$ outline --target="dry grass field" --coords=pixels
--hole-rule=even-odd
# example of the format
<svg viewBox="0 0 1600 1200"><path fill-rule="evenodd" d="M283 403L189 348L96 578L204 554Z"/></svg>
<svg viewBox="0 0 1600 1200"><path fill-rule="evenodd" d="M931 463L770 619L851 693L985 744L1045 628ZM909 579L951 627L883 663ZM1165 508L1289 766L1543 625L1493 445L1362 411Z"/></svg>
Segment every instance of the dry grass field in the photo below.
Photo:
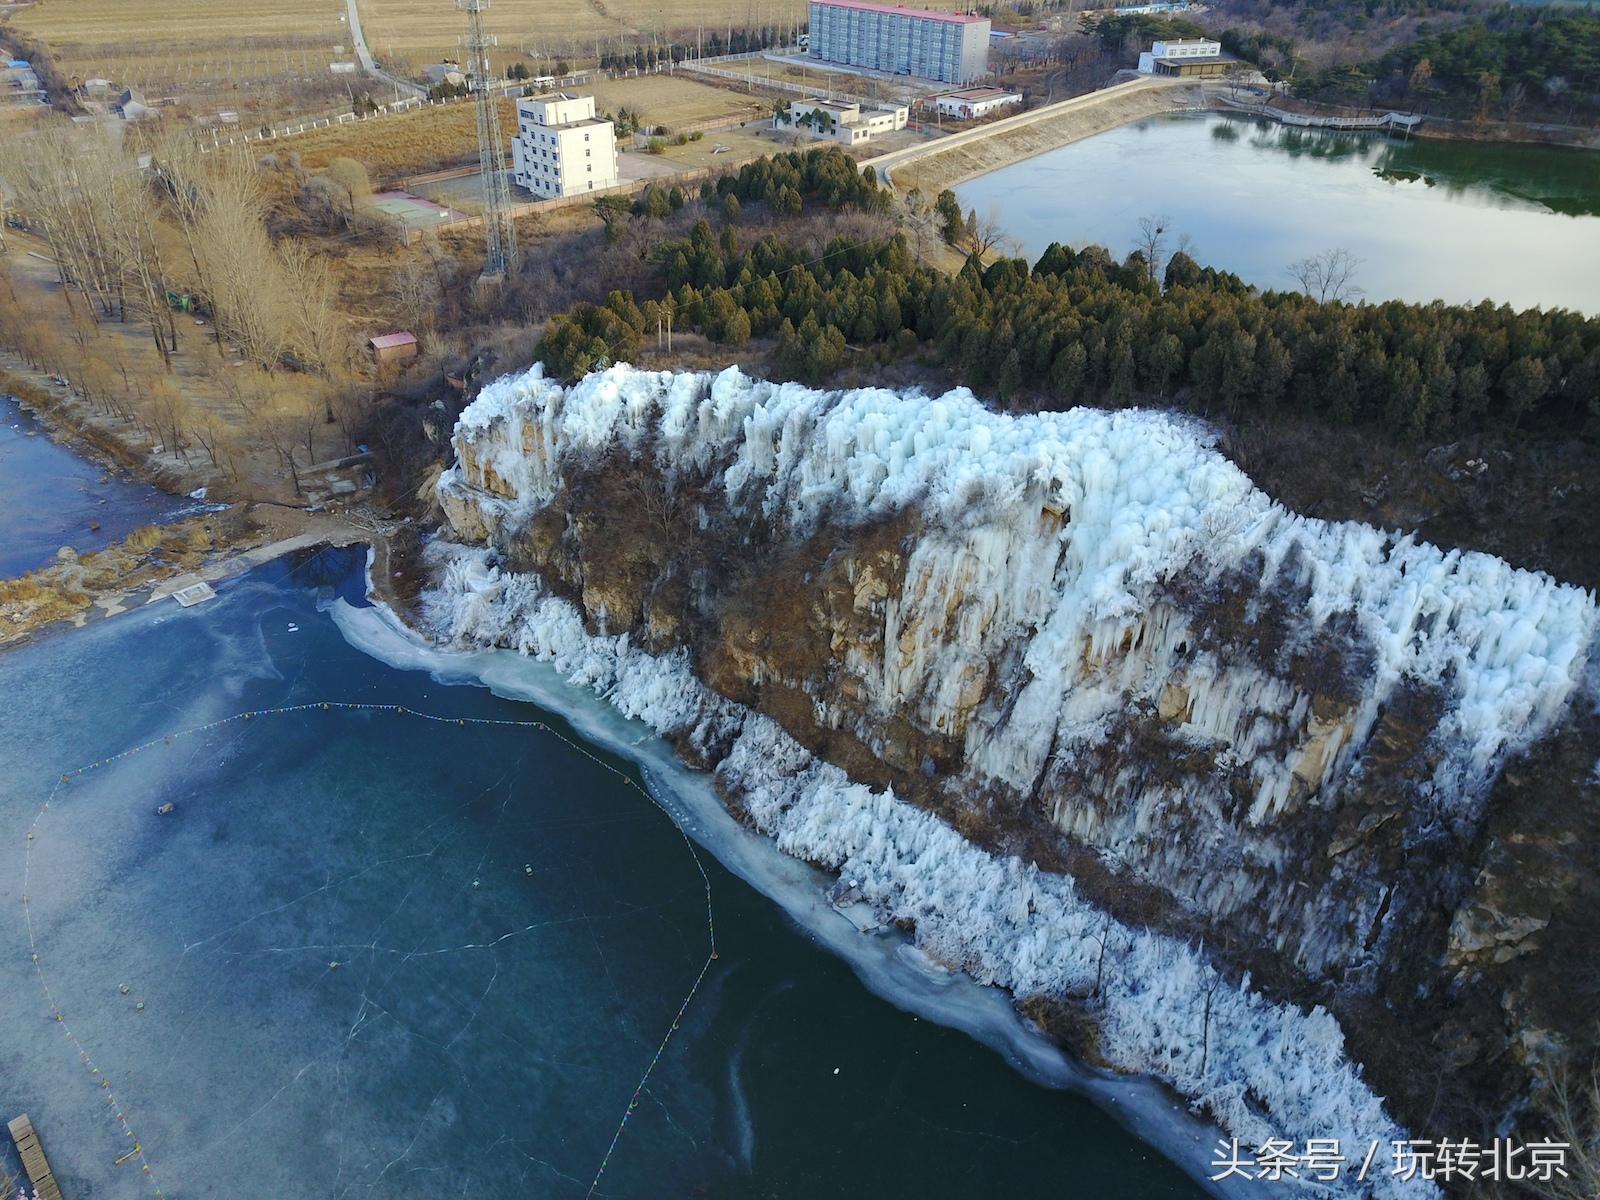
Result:
<svg viewBox="0 0 1600 1200"><path fill-rule="evenodd" d="M329 127L265 144L263 152L298 155L302 165L314 169L325 167L336 157L351 157L366 165L375 183L391 182L402 176L432 171L477 161L477 138L475 108L471 103L459 103L373 118L363 122ZM503 135L509 138L515 131L515 109L512 100L501 100L499 105Z"/></svg>
<svg viewBox="0 0 1600 1200"><path fill-rule="evenodd" d="M772 106L761 99L712 85L680 72L674 75L654 75L600 81L573 90L595 95L597 111L614 113L623 107L639 114L648 125L666 125L670 131L694 123L754 115L770 116Z"/></svg>
<svg viewBox="0 0 1600 1200"><path fill-rule="evenodd" d="M351 157L365 164L376 182L390 182L401 177L475 162L477 151L475 114L472 104L457 103L340 126L334 126L267 144L272 153L295 153L306 168L321 168L337 157ZM603 82L576 90L596 95L598 109L614 113L622 106L639 113L646 123L670 128L718 118L763 118L772 111L766 102L679 76L648 76ZM508 139L515 134L514 102L508 99L500 102L502 132Z"/></svg>
<svg viewBox="0 0 1600 1200"><path fill-rule="evenodd" d="M499 66L533 54L554 58L593 59L598 51L638 43L640 37L692 41L698 29L727 31L728 27L790 26L807 18L807 0L620 0L496 0L485 16L486 28L500 38ZM359 0L363 27L373 53L396 64L417 66L459 54L458 38L463 28L463 18L447 0Z"/></svg>

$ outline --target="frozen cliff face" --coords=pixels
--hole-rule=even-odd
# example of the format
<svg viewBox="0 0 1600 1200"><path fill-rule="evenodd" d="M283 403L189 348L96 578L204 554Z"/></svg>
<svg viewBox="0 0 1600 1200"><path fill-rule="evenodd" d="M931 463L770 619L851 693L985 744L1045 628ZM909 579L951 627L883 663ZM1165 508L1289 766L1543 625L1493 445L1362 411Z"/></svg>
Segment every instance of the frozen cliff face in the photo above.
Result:
<svg viewBox="0 0 1600 1200"><path fill-rule="evenodd" d="M881 922L910 923L918 947L937 962L1010 990L1019 1000L1073 998L1094 1012L1098 1054L1115 1067L1156 1076L1184 1093L1236 1138L1253 1147L1275 1137L1303 1145L1310 1138L1332 1138L1359 1157L1369 1145L1382 1154L1404 1135L1346 1051L1344 1033L1329 1011L1269 1000L1252 987L1250 977L1228 978L1209 962L1204 949L1121 920L1085 901L1072 879L976 846L938 818L884 790L866 787L806 750L773 721L709 689L697 678L686 650L649 654L628 634L595 633L576 604L551 594L537 577L494 566L492 550L438 542L428 548L437 583L424 596L424 615L436 635L450 642L507 647L551 664L569 682L595 690L625 715L644 721L692 754L717 754L716 780L747 820L789 854L835 869ZM1383 1171L1363 1185L1348 1171L1326 1186L1306 1181L1305 1189L1319 1196L1420 1200L1439 1195L1433 1182Z"/></svg>
<svg viewBox="0 0 1600 1200"><path fill-rule="evenodd" d="M440 495L458 538L490 545L573 595L597 630L637 633L661 648L681 642L714 688L772 714L794 737L862 779L894 785L997 842L1016 841L1040 818L1204 927L1224 926L1314 976L1359 970L1381 953L1420 889L1434 889L1480 821L1481 798L1503 756L1547 731L1569 700L1587 657L1597 617L1592 596L1482 554L1447 552L1372 528L1301 518L1271 501L1188 424L1159 414L1084 410L1020 417L992 414L963 390L935 398L869 389L838 394L754 381L731 369L718 375L646 373L619 366L565 390L535 370L491 385L462 416Z"/></svg>

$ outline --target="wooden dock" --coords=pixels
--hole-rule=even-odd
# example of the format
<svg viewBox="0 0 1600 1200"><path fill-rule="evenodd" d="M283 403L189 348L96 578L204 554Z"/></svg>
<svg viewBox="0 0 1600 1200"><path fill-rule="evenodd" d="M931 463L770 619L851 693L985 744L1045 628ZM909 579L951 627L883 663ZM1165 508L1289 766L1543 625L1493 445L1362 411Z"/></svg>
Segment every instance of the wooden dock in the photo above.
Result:
<svg viewBox="0 0 1600 1200"><path fill-rule="evenodd" d="M24 1114L9 1122L9 1129L17 1147L24 1167L34 1191L41 1200L62 1200L62 1194L56 1182L41 1144L28 1116Z"/></svg>

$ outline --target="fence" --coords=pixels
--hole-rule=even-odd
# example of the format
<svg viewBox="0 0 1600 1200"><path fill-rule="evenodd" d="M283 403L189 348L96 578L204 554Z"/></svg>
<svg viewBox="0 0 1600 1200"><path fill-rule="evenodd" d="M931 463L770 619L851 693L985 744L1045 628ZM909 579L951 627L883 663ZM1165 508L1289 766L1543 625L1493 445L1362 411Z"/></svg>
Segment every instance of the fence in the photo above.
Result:
<svg viewBox="0 0 1600 1200"><path fill-rule="evenodd" d="M368 113L344 112L302 122L241 133L224 138L219 130L213 130L212 142L206 149L276 140L334 126L357 123L391 114L474 101L477 97L469 95L439 99L410 97L385 104ZM656 74L671 74L675 69L700 70L748 83L749 77L717 68L701 67L701 63L742 61L762 57L763 51L672 63L663 62L642 68L610 69L576 73L557 79L547 87L554 89L593 84L596 80L633 78ZM713 118L708 120L672 126L671 133L690 132L732 127L750 118ZM494 80L491 89L504 95L532 88L529 80ZM816 91L768 80L764 85L811 95Z"/></svg>
<svg viewBox="0 0 1600 1200"><path fill-rule="evenodd" d="M700 63L683 63L681 69L734 81L753 87L776 90L808 97L823 95L831 99L839 99L859 104L866 108L876 107L880 102L833 86L831 82L818 86L808 86L768 77L745 74L716 67L705 66Z"/></svg>
<svg viewBox="0 0 1600 1200"><path fill-rule="evenodd" d="M376 110L367 113L345 112L281 127L271 127L224 138L214 129L210 148L275 140L334 126L358 123L387 115L458 104L475 102L476 96L469 95L437 99L410 97L380 105ZM529 86L528 80L495 80L491 89L506 95ZM583 72L557 80L553 87L579 86L593 81L593 74Z"/></svg>
<svg viewBox="0 0 1600 1200"><path fill-rule="evenodd" d="M1393 111L1370 115L1347 113L1308 114L1290 111L1269 104L1255 103L1217 96L1231 109L1265 117L1290 127L1319 128L1342 131L1413 131L1424 122L1421 114L1405 114Z"/></svg>

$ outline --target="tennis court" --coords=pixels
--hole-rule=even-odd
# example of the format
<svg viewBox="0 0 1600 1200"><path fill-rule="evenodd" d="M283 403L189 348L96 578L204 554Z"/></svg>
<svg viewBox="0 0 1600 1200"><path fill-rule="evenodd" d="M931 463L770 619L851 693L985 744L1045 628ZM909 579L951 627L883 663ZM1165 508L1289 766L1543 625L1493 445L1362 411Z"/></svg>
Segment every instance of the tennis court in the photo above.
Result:
<svg viewBox="0 0 1600 1200"><path fill-rule="evenodd" d="M429 201L406 191L387 191L374 194L371 202L373 207L401 221L408 231L422 230L444 223L463 219L469 214Z"/></svg>

